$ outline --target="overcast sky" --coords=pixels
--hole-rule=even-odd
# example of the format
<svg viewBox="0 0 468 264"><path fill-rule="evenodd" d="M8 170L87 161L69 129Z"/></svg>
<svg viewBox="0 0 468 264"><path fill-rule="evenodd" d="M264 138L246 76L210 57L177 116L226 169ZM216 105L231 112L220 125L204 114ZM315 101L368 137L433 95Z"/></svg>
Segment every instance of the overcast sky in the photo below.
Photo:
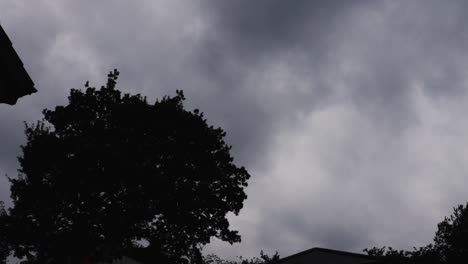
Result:
<svg viewBox="0 0 468 264"><path fill-rule="evenodd" d="M70 88L81 88L88 79L93 86L103 85L107 72L117 67L121 72L118 88L126 92L143 94L151 101L164 95L174 95L176 89L184 89L188 108L200 108L211 124L225 129L237 164L246 166L252 176L247 192L248 198L240 215L230 217L232 228L240 231L243 243L232 245L215 241L205 249L225 257L240 255L253 257L262 249L269 253L277 251L284 256L313 247L322 247L359 252L366 247L387 245L404 249L427 244L432 240L437 223L452 212L452 207L468 201L468 59L468 1L411 0L341 1L298 1L269 0L207 1L144 0L138 1L48 0L0 0L0 20L36 85L38 93L20 99L15 107L0 104L0 199L9 203L9 186L4 174L14 176L18 167L16 159L25 140L23 121L32 122L41 118L42 109L65 103Z"/></svg>

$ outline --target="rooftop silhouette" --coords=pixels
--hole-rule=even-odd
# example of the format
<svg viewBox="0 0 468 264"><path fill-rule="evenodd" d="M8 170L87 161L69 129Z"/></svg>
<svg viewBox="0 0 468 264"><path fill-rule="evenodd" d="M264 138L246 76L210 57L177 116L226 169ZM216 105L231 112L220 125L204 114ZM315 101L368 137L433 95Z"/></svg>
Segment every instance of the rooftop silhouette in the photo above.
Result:
<svg viewBox="0 0 468 264"><path fill-rule="evenodd" d="M0 24L0 103L4 103L12 105L16 104L17 100L22 97L36 92L37 91L34 87L34 83L26 71L20 58L14 49L11 41Z"/></svg>
<svg viewBox="0 0 468 264"><path fill-rule="evenodd" d="M305 251L300 252L284 258L280 259L276 264L298 264L321 263L346 264L374 264L383 263L383 259L378 257L369 256L369 255L348 252L329 249L316 247Z"/></svg>

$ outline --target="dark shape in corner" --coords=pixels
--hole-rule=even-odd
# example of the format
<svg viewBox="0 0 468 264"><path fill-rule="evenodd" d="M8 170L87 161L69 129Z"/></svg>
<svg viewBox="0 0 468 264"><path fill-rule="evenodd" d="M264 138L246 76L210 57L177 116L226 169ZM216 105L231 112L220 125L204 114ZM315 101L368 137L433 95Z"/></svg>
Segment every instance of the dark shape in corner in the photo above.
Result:
<svg viewBox="0 0 468 264"><path fill-rule="evenodd" d="M5 103L10 105L14 105L20 97L37 92L38 91L34 88L34 84L30 77L26 71L20 58L14 49L12 43L3 29L0 24L0 104Z"/></svg>

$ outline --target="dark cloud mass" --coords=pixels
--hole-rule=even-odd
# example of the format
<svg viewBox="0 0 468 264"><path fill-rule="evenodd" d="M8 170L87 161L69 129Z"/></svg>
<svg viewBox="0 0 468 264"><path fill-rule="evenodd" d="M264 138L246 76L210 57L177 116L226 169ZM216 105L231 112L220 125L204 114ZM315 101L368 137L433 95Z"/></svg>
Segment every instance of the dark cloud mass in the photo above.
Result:
<svg viewBox="0 0 468 264"><path fill-rule="evenodd" d="M468 182L467 106L468 32L466 28L468 5L465 1L282 1L278 0L240 1L114 1L36 1L28 2L0 0L0 18L38 89L39 93L21 99L15 107L0 105L0 173L14 175L17 167L16 157L24 140L23 121L31 122L41 118L41 109L64 103L70 87L80 88L87 81L101 86L108 71L116 67L122 72L118 86L124 91L146 95L150 101L179 89L186 91L189 107L202 109L211 123L225 128L238 164L246 166L252 175L248 191L249 198L239 216L230 216L232 226L240 231L244 241L233 246L215 241L206 247L206 252L215 252L223 256L254 256L263 248L268 252L277 250L283 256L315 246L355 251L374 245L389 245L399 248L408 248L429 242L439 221L456 205L468 201L465 187ZM1 179L0 198L8 202L8 183Z"/></svg>

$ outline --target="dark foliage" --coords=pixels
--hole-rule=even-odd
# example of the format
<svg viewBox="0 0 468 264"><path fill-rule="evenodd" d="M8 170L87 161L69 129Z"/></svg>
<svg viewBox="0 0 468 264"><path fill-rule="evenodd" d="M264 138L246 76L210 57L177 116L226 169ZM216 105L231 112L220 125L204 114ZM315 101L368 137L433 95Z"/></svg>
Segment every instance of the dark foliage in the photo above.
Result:
<svg viewBox="0 0 468 264"><path fill-rule="evenodd" d="M386 261L385 263L394 264L417 264L421 263L433 264L440 263L440 257L439 253L432 244L427 246L418 248L414 248L413 251L396 250L391 247L373 248L363 250L371 256L379 257L383 257Z"/></svg>
<svg viewBox="0 0 468 264"><path fill-rule="evenodd" d="M7 220L8 216L6 211L2 202L0 202L0 264L2 264L6 263L6 260L10 253L10 250L8 242L7 243L6 232Z"/></svg>
<svg viewBox="0 0 468 264"><path fill-rule="evenodd" d="M247 259L239 256L237 260L224 260L219 257L215 255L209 255L203 258L203 260L204 264L270 264L275 262L279 260L280 256L277 251L274 255L270 256L261 251L260 253L260 257L255 257L251 259Z"/></svg>
<svg viewBox="0 0 468 264"><path fill-rule="evenodd" d="M389 263L410 263L421 264L425 263L430 264L434 263L441 264L451 264L468 263L468 204L464 205L466 206L460 205L454 208L453 214L445 218L442 222L438 224L438 229L435 235L433 244L430 244L424 247L416 248L412 251L395 250L389 247L366 249L364 251L373 256L385 256Z"/></svg>
<svg viewBox="0 0 468 264"><path fill-rule="evenodd" d="M465 206L461 205L455 208L453 214L445 218L443 222L439 223L434 242L437 248L440 252L445 263L468 263L468 203Z"/></svg>
<svg viewBox="0 0 468 264"><path fill-rule="evenodd" d="M238 214L246 197L244 189L250 176L244 168L235 165L230 154L230 147L224 141L225 131L208 125L201 112L184 110L184 96L181 90L175 95L150 104L140 95L121 94L115 87L119 73L115 70L109 74L107 85L98 89L85 85L85 91L71 89L68 105L43 111L44 119L26 127L27 143L22 147L23 153L19 159L21 167L18 177L11 179L11 189L14 206L9 212L8 240L16 256L24 257L37 263L53 260L57 263L106 260L118 257L139 246L138 241L148 240L153 254L173 263L201 261L200 247L209 242L213 236L232 243L241 241L237 231L230 230L226 214L230 212Z"/></svg>

